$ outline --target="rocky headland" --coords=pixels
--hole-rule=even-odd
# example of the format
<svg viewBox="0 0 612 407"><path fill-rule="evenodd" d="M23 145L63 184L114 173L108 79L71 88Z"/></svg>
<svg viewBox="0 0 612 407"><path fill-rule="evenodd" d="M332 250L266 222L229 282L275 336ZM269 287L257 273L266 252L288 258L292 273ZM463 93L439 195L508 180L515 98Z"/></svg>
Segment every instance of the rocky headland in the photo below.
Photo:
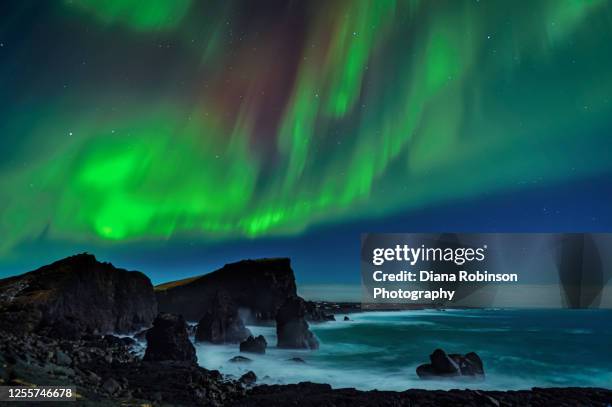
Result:
<svg viewBox="0 0 612 407"><path fill-rule="evenodd" d="M89 254L80 254L63 259L25 274L0 280L0 329L18 333L38 333L46 336L77 339L84 334L112 333L130 333L150 326L157 313L157 304L153 287L149 279L141 272L119 269L108 263L98 262L94 256Z"/></svg>
<svg viewBox="0 0 612 407"><path fill-rule="evenodd" d="M191 337L195 336L210 342L233 343L244 355L233 358L236 363L249 363L248 353L262 353L269 346L317 349L318 344L306 321L330 319L326 308L303 300L296 295L295 280L288 259L271 259L234 263L206 276L164 285L155 292L148 278L142 273L123 270L97 261L93 255L84 254L71 257L22 275L0 280L0 385L75 385L78 394L76 405L271 406L352 406L607 406L612 399L612 390L581 388L538 389L505 392L462 390L442 391L409 390L402 392L332 389L328 384L302 383L287 385L257 385L257 373L250 371L239 378L228 377L199 365ZM484 374L481 360L472 354L458 355L436 350L431 356L431 363L421 366L420 371L424 376ZM261 323L276 324L279 340L278 344L267 344L264 338L250 336L241 315L246 315ZM185 320L199 322L194 331Z"/></svg>
<svg viewBox="0 0 612 407"><path fill-rule="evenodd" d="M221 291L239 308L249 310L250 314L246 316L255 322L274 320L277 311L287 298L297 296L297 292L294 274L288 258L275 258L271 259L246 260L226 265L220 269L205 275L184 280L171 282L157 286L155 290L160 311L183 315L186 320L197 321L212 308L211 306Z"/></svg>

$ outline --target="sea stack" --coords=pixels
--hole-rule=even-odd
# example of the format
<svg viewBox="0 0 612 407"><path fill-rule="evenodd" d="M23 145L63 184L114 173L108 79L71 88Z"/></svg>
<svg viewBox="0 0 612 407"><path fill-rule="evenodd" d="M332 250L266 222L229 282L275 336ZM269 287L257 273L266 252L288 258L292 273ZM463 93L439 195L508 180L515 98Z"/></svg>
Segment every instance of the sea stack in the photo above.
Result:
<svg viewBox="0 0 612 407"><path fill-rule="evenodd" d="M216 294L211 306L204 314L197 326L195 337L196 341L208 341L214 343L239 343L248 337L251 333L244 325L239 315L238 310L232 299L226 291L220 290Z"/></svg>
<svg viewBox="0 0 612 407"><path fill-rule="evenodd" d="M187 325L182 316L166 313L160 313L155 320L152 328L148 330L146 336L147 342L147 346L143 360L148 361L170 361L191 362L195 363L197 360L195 349L189 338L188 334Z"/></svg>
<svg viewBox="0 0 612 407"><path fill-rule="evenodd" d="M318 341L314 335L309 329L309 326L305 319L306 310L305 301L301 298L296 296L287 299L279 310L276 317L277 345L280 348L311 349L318 349L319 345Z"/></svg>

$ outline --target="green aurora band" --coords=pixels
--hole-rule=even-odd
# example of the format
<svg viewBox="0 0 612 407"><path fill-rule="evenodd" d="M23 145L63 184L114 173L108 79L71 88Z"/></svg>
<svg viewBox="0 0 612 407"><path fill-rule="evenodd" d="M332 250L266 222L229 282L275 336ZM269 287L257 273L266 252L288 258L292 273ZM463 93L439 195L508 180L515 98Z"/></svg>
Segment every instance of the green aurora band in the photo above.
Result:
<svg viewBox="0 0 612 407"><path fill-rule="evenodd" d="M94 74L77 77L68 89L35 103L28 96L14 103L28 114L2 114L4 132L11 130L22 138L0 170L0 253L8 254L21 243L46 235L47 239L102 242L157 241L177 236L193 236L211 240L299 233L312 225L376 217L487 193L587 177L612 171L608 146L612 88L612 2L600 1L555 0L524 3L497 1L397 1L313 2L293 13L303 13L300 35L290 35L291 26L267 20L235 28L243 3L228 2L208 11L191 1L74 1L56 5L55 23L92 28L103 52L112 52L111 39L118 35L141 44L172 44L181 56L156 67L140 67L167 71L167 81L154 89L147 83L98 82ZM274 110L268 94L285 94L281 108ZM274 79L291 74L287 90ZM285 44L295 55L278 54ZM30 90L34 95L38 81L34 80Z"/></svg>

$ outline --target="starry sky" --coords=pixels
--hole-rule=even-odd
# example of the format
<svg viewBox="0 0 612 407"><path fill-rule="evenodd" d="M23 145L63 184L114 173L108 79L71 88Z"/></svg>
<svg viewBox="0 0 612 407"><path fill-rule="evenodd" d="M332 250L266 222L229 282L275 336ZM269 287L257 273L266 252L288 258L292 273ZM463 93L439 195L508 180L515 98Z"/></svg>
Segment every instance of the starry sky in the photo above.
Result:
<svg viewBox="0 0 612 407"><path fill-rule="evenodd" d="M539 0L530 2L486 1L322 1L60 0L48 2L2 1L0 9L0 277L20 273L75 252L88 251L116 265L145 271L156 283L206 272L228 262L248 257L291 256L299 283L358 283L360 232L612 231L612 2L601 0Z"/></svg>

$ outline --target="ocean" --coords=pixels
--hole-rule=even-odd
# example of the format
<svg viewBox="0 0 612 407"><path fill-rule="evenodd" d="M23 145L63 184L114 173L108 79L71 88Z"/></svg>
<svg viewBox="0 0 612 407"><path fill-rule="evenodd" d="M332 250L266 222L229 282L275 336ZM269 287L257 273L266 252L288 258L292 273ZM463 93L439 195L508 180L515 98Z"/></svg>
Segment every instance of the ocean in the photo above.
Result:
<svg viewBox="0 0 612 407"><path fill-rule="evenodd" d="M228 359L240 354L237 345L196 344L198 360L201 365L237 377L250 370L257 374L259 384L283 384L307 381L331 384L334 388L352 387L363 390L447 389L464 388L495 390L514 390L535 387L555 387L582 386L612 388L612 310L541 310L476 309L470 310L375 312L348 314L352 321L342 321L343 315L336 315L338 321L310 324L321 345L317 351L276 349L275 327L249 326L253 334L265 336L268 343L266 355L242 354L253 360L249 363L230 363ZM420 380L414 371L418 365L429 361L429 353L440 347L449 353L464 353L475 351L484 360L485 380ZM307 363L298 363L287 360L294 357L302 358Z"/></svg>

